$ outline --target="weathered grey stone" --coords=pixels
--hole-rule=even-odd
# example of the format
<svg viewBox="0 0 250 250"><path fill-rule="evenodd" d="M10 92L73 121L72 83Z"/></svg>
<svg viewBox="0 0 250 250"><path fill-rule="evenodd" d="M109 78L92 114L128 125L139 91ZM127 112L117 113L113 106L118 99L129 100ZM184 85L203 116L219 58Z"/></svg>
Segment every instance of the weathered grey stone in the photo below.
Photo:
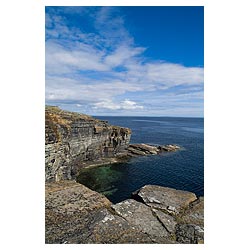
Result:
<svg viewBox="0 0 250 250"><path fill-rule="evenodd" d="M111 213L107 209L103 209L94 215L94 216L89 227L89 231L90 235L85 243L144 243L154 243L149 236L137 227L132 225L125 219L117 215Z"/></svg>
<svg viewBox="0 0 250 250"><path fill-rule="evenodd" d="M165 241L169 241L168 236L169 238L169 234L154 214L153 215L151 208L143 204L132 199L129 199L124 201L117 204L111 206L115 211L117 214L121 216L129 222L130 224L135 226L142 230L145 234L146 233L156 240L159 238L157 237L162 237L162 242L165 237Z"/></svg>
<svg viewBox="0 0 250 250"><path fill-rule="evenodd" d="M174 234L175 232L175 227L177 223L174 217L168 214L156 209L152 209L152 210L154 214L158 219L164 226L169 233Z"/></svg>
<svg viewBox="0 0 250 250"><path fill-rule="evenodd" d="M46 243L73 244L80 243L169 243L203 243L204 235L204 228L202 219L200 217L196 224L192 217L192 209L194 209L194 214L201 210L202 204L201 200L191 203L184 213L172 216L166 212L153 208L135 200L129 199L114 205L104 196L74 181L61 181L46 184L45 195L45 218L46 228L45 233L46 239ZM161 198L153 201L161 201Z"/></svg>
<svg viewBox="0 0 250 250"><path fill-rule="evenodd" d="M183 223L199 225L203 227L204 227L204 197L198 197L200 198L190 204L188 210L187 208L181 218Z"/></svg>
<svg viewBox="0 0 250 250"><path fill-rule="evenodd" d="M152 239L138 228L132 225L126 220L116 214L112 214L110 206L111 202L102 195L89 189L86 187L73 181L61 181L63 182L46 183L45 218L46 227L45 234L45 242L48 243L66 244L87 243L153 243Z"/></svg>
<svg viewBox="0 0 250 250"><path fill-rule="evenodd" d="M91 190L84 186L73 181L64 181L62 182L47 183L45 187L45 222L46 226L45 235L45 239L46 243L63 243L66 241L69 243L74 243L85 242L89 234L88 224L93 215L103 208L109 207L111 203L106 197Z"/></svg>
<svg viewBox="0 0 250 250"><path fill-rule="evenodd" d="M196 225L190 224L177 224L176 229L176 241L181 243L190 244L203 244L204 242L204 228Z"/></svg>
<svg viewBox="0 0 250 250"><path fill-rule="evenodd" d="M182 209L186 208L189 204L197 199L196 195L193 193L186 191L178 190L170 188L152 185L146 185L139 190L133 194L134 198L138 200L139 199L143 200L144 203L151 207L161 209L166 211L170 213L176 214L180 213Z"/></svg>

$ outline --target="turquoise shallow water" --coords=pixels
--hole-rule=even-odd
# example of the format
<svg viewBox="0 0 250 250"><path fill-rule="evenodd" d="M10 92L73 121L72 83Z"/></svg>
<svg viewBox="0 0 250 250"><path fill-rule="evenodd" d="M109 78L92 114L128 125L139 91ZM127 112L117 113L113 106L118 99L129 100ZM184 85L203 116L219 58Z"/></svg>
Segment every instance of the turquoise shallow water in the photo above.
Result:
<svg viewBox="0 0 250 250"><path fill-rule="evenodd" d="M110 124L128 127L132 129L131 143L146 143L159 145L168 144L175 144L180 145L183 149L173 153L165 153L160 155L134 158L125 163L116 164L103 166L85 170L82 173L78 178L79 182L94 190L102 193L108 197L114 204L130 197L131 193L136 190L147 184L160 185L193 192L200 196L204 195L204 118L198 118L142 117L96 117L99 119L109 121Z"/></svg>

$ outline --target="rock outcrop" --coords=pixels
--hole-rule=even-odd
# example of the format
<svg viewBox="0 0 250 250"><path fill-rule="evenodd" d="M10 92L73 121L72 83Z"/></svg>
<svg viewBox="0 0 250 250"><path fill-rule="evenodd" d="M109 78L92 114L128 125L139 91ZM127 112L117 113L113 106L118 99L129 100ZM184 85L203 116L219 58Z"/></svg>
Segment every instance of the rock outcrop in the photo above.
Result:
<svg viewBox="0 0 250 250"><path fill-rule="evenodd" d="M99 160L112 158L113 157L121 157L126 153L125 151L129 144L131 133L131 129L110 125L105 121L101 121L90 116L72 112L65 111L53 106L46 106L45 115L45 178L47 182L57 181L71 179L76 176L80 168Z"/></svg>
<svg viewBox="0 0 250 250"><path fill-rule="evenodd" d="M204 233L203 216L204 218L204 207L203 198L197 198L193 193L167 188L156 186L145 186L132 195L139 200L129 199L113 205L106 197L74 181L60 181L62 182L46 183L46 207L45 211L46 227L46 243L68 244L83 243L165 243L169 244L188 243L203 243ZM173 209L168 209L170 206L175 207L178 213L172 213Z"/></svg>
<svg viewBox="0 0 250 250"><path fill-rule="evenodd" d="M172 152L176 151L180 149L180 147L176 145L172 145L156 146L151 145L142 143L138 144L130 144L127 149L127 155L131 157L138 156L155 155L159 154L163 152Z"/></svg>

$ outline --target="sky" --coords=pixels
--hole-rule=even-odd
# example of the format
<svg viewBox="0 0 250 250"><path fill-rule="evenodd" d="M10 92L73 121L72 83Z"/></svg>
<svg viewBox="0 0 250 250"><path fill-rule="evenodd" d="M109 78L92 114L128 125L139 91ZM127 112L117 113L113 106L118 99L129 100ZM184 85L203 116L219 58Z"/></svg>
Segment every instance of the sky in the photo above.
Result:
<svg viewBox="0 0 250 250"><path fill-rule="evenodd" d="M46 91L45 96L47 105L56 105L63 109L98 116L161 116L184 117L204 117L204 18L203 7L194 6L180 7L57 7L47 7L45 9L45 42L46 60L45 64Z"/></svg>

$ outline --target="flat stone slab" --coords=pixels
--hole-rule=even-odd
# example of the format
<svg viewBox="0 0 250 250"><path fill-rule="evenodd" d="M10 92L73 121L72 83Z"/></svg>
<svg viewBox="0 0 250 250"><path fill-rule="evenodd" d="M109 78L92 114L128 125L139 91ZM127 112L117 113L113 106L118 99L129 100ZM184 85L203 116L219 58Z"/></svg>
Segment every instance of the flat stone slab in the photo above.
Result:
<svg viewBox="0 0 250 250"><path fill-rule="evenodd" d="M105 244L114 243L158 243L162 244L197 243L203 243L204 235L204 200L201 196L198 200L195 195L189 192L177 190L169 188L150 185L145 186L138 191L133 196L139 200L129 199L113 205L106 197L74 181L59 181L61 182L47 183L45 187L45 242L51 244L74 244L97 243Z"/></svg>
<svg viewBox="0 0 250 250"><path fill-rule="evenodd" d="M134 193L133 194L133 198L138 199L136 200L141 200L147 205L153 208L161 209L173 214L179 214L183 208L187 208L189 204L197 199L196 195L193 193L186 191L178 190L171 188L164 187L152 185L146 185Z"/></svg>
<svg viewBox="0 0 250 250"><path fill-rule="evenodd" d="M145 233L137 227L132 225L126 220L120 216L112 213L106 209L101 209L98 213L94 214L93 219L90 224L89 229L89 236L86 241L86 243L99 243L104 244L117 243L121 244L122 243L134 243L132 244L138 243L153 243L152 239Z"/></svg>
<svg viewBox="0 0 250 250"><path fill-rule="evenodd" d="M128 199L117 204L111 206L115 211L118 214L128 221L129 223L134 225L138 227L144 232L148 234L153 236L157 236L168 237L169 235L168 233L159 221L153 214L151 208L143 204L132 199Z"/></svg>
<svg viewBox="0 0 250 250"><path fill-rule="evenodd" d="M174 217L159 210L153 208L153 210L152 208L153 213L166 229L169 233L174 234L175 232L175 227L177 224L177 223Z"/></svg>
<svg viewBox="0 0 250 250"><path fill-rule="evenodd" d="M93 191L82 185L73 181L62 181L55 183L49 183L45 185L45 239L45 243L55 243L59 244L66 243L84 243L89 233L88 224L94 213L102 209L111 205L111 203L105 196Z"/></svg>
<svg viewBox="0 0 250 250"><path fill-rule="evenodd" d="M80 184L73 181L62 181L55 183L50 183L46 184L45 193L45 242L51 244L64 244L107 243L154 243L154 241L145 233L139 228L131 224L122 217L109 211L113 211L110 207L112 203L104 196Z"/></svg>

